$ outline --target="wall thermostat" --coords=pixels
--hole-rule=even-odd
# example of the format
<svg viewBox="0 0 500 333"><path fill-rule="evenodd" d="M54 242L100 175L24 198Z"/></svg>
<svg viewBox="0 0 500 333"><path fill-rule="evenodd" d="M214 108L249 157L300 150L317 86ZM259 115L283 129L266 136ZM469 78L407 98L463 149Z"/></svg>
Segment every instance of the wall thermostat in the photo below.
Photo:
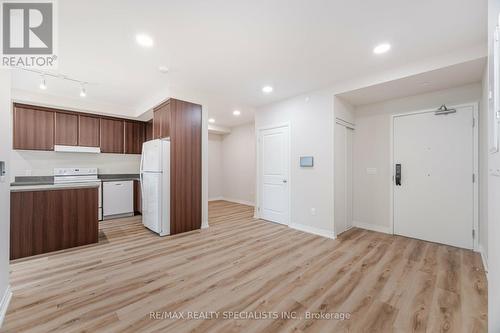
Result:
<svg viewBox="0 0 500 333"><path fill-rule="evenodd" d="M301 156L300 159L300 167L313 167L314 165L314 157L312 156Z"/></svg>

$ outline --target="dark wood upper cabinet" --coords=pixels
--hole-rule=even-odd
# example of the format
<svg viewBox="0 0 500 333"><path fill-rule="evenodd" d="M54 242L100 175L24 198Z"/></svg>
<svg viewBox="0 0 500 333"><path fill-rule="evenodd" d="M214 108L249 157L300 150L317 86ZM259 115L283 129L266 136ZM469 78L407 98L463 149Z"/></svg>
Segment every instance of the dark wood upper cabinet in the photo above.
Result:
<svg viewBox="0 0 500 333"><path fill-rule="evenodd" d="M160 112L159 110L155 110L153 116L153 139L159 139L160 137Z"/></svg>
<svg viewBox="0 0 500 333"><path fill-rule="evenodd" d="M125 154L142 154L142 145L145 140L145 124L141 122L131 121L125 121Z"/></svg>
<svg viewBox="0 0 500 333"><path fill-rule="evenodd" d="M153 120L149 120L145 125L146 130L145 131L145 141L149 141L153 139Z"/></svg>
<svg viewBox="0 0 500 333"><path fill-rule="evenodd" d="M124 153L124 121L120 120L101 118L100 131L100 136L101 142L100 146L103 153Z"/></svg>
<svg viewBox="0 0 500 333"><path fill-rule="evenodd" d="M54 145L96 147L100 147L103 153L142 154L142 145L146 138L146 122L109 117L37 106L13 103L13 148L24 150L54 150ZM149 139L152 139L152 131L153 121L149 122L148 129ZM166 125L162 124L162 129L166 131ZM161 119L164 123L164 114Z"/></svg>
<svg viewBox="0 0 500 333"><path fill-rule="evenodd" d="M171 109L170 103L171 99L154 109L153 124L153 135L154 139L157 139L170 137Z"/></svg>
<svg viewBox="0 0 500 333"><path fill-rule="evenodd" d="M78 145L78 115L69 113L55 112L55 145L61 145L74 146Z"/></svg>
<svg viewBox="0 0 500 333"><path fill-rule="evenodd" d="M79 127L78 131L79 135L78 144L79 146L94 147L100 147L100 118L92 116L79 115Z"/></svg>
<svg viewBox="0 0 500 333"><path fill-rule="evenodd" d="M54 112L50 111L40 110L22 105L14 104L13 135L13 149L30 150L54 150Z"/></svg>

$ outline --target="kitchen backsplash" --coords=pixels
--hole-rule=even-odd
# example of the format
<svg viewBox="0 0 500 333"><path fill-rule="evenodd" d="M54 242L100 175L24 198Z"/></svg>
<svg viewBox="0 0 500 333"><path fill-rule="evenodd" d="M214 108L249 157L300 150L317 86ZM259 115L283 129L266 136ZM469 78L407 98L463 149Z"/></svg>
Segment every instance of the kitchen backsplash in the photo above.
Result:
<svg viewBox="0 0 500 333"><path fill-rule="evenodd" d="M107 174L112 173L117 174L122 173L135 174L139 173L141 155L105 154L67 153L56 152L36 151L12 151L10 164L11 170L11 181L14 181L16 176L52 176L54 168L69 167L97 167L100 174Z"/></svg>

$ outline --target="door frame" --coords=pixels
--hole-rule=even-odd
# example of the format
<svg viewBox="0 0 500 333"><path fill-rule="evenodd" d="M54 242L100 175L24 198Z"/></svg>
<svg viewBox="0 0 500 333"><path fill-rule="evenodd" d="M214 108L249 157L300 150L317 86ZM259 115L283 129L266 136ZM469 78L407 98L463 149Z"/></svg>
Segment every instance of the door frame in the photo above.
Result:
<svg viewBox="0 0 500 333"><path fill-rule="evenodd" d="M345 230L339 233L335 227L335 185L334 188L334 202L333 200L334 208L334 233L336 237L341 233L345 232L355 227L354 222L354 206L353 208L354 201L353 190L354 188L352 179L353 177L353 171L352 173L353 167L353 151L352 147L353 143L351 141L351 206L352 204L351 211L351 226ZM334 132L337 124L346 128L346 130L350 130L355 131L355 124L344 120L340 118L336 117L334 124ZM333 143L334 149L333 153L334 157L334 185L335 183L335 152L336 154L335 145L335 139ZM347 159L344 164L347 171ZM347 178L345 181L346 190L347 188ZM347 201L346 203L346 212L347 210ZM347 143L346 141L346 147ZM347 146L346 150L347 151Z"/></svg>
<svg viewBox="0 0 500 333"><path fill-rule="evenodd" d="M478 116L479 102L469 102L471 103L456 104L449 106L450 108L471 107L473 108L473 116L474 120L473 133L473 170L475 177L473 185L473 224L472 226L475 231L473 242L473 250L477 252L479 249L479 203L478 199L479 191L479 144L478 135L479 121ZM394 236L394 227L395 223L394 218L394 139L394 121L396 117L415 115L425 113L434 112L437 110L434 108L395 114L391 114L390 121L390 175L389 179L390 197L390 208L389 213L390 227L390 231Z"/></svg>
<svg viewBox="0 0 500 333"><path fill-rule="evenodd" d="M260 139L261 133L266 130L276 129L281 128L288 128L288 148L287 146L288 154L288 172L287 176L288 182L288 219L287 223L282 225L290 226L292 218L291 211L291 197L292 199L291 190L292 181L291 172L291 159L291 126L290 122L284 122L284 123L268 126L260 127L255 129L256 135L256 160L257 164L256 171L256 203L254 211L254 217L260 219L260 208L262 205L262 174L261 170L262 168L260 155L262 150Z"/></svg>

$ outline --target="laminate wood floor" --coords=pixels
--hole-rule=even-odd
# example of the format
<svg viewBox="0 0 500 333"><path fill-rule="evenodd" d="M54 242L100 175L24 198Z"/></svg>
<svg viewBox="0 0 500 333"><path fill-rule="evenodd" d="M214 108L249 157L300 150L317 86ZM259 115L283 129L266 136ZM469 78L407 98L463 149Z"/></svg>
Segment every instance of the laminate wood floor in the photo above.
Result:
<svg viewBox="0 0 500 333"><path fill-rule="evenodd" d="M487 283L479 255L473 252L437 244L353 228L334 241L276 224L254 219L251 207L219 201L209 204L210 228L170 237L161 238L143 228L138 217L102 222L100 244L13 262L11 266L11 282L13 297L1 332L287 332L292 331L327 332L487 332Z"/></svg>

